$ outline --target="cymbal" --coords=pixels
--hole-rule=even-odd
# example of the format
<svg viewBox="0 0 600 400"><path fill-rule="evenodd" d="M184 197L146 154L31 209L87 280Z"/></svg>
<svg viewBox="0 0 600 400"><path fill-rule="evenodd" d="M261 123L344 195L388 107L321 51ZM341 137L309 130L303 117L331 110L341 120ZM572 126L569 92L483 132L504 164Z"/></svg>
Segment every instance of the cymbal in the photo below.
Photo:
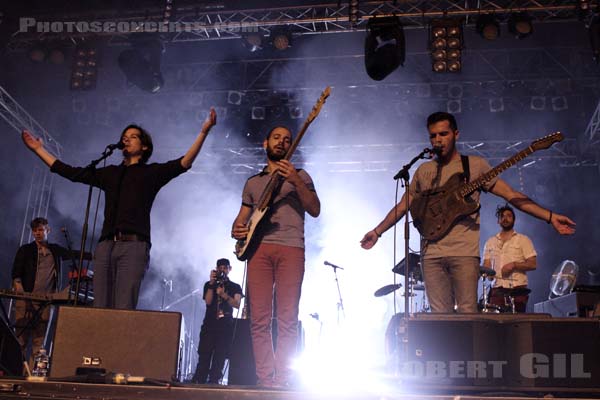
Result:
<svg viewBox="0 0 600 400"><path fill-rule="evenodd" d="M398 289L403 286L400 284L388 284L390 285L386 285L375 291L374 296L377 297L381 297L393 292L394 291Z"/></svg>
<svg viewBox="0 0 600 400"><path fill-rule="evenodd" d="M479 268L479 274L481 275L494 276L496 275L496 271L493 269L487 267L481 266Z"/></svg>
<svg viewBox="0 0 600 400"><path fill-rule="evenodd" d="M409 253L409 274L412 274L416 280L420 281L424 280L422 278L420 266L420 256L415 253ZM392 272L402 275L404 275L405 271L405 263L406 258L403 258L392 270Z"/></svg>
<svg viewBox="0 0 600 400"><path fill-rule="evenodd" d="M496 291L502 295L507 296L523 296L528 295L531 291L532 290L526 287L507 288L501 287L497 287L492 289L494 290L492 291Z"/></svg>

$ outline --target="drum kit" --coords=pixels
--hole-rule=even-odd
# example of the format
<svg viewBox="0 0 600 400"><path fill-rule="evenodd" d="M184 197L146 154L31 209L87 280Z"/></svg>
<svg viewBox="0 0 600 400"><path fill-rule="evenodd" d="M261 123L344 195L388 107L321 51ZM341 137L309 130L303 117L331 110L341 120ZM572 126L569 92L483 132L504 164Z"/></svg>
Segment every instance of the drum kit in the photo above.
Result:
<svg viewBox="0 0 600 400"><path fill-rule="evenodd" d="M501 287L493 288L494 292L500 294L505 300L504 306L495 305L490 303L490 293L492 289L492 283L491 281L496 274L495 270L491 268L480 266L479 271L479 275L481 279L482 295L479 301L479 310L483 313L516 313L515 306L515 297L527 295L530 293L530 289L524 287L508 288ZM416 292L425 292L422 276L420 258L418 254L413 253L409 253L409 287L405 292L409 297L414 298L417 296ZM389 294L401 288L402 284L398 283L396 284L389 284L382 287L375 291L374 296L381 297ZM404 276L405 263L405 259L403 259L391 270L396 273ZM418 312L428 312L429 308L424 294L422 306Z"/></svg>
<svg viewBox="0 0 600 400"><path fill-rule="evenodd" d="M409 271L408 288L405 292L411 299L411 309L417 309L417 292L421 292L423 293L421 306L417 312L429 312L429 306L426 297L424 294L425 289L421 271L420 255L413 253L409 253ZM399 283L386 285L375 291L374 296L377 297L381 297L389 294L401 288L403 285ZM391 271L400 275L404 275L405 271L405 264L406 260L404 257Z"/></svg>

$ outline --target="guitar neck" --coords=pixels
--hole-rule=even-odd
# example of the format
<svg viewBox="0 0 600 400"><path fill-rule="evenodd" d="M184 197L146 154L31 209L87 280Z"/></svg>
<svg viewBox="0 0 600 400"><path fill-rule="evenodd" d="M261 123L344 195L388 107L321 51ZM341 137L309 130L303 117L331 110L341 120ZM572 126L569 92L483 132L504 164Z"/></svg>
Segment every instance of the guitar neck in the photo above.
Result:
<svg viewBox="0 0 600 400"><path fill-rule="evenodd" d="M535 151L532 146L530 146L504 161L486 173L482 175L475 180L465 184L459 189L460 195L464 198L480 188L485 184L489 182L507 169L513 166L531 154Z"/></svg>

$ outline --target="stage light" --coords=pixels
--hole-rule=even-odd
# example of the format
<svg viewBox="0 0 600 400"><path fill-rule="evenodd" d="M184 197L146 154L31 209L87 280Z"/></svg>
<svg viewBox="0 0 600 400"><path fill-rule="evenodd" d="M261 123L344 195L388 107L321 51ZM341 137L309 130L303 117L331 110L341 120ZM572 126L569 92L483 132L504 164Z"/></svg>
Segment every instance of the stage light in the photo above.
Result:
<svg viewBox="0 0 600 400"><path fill-rule="evenodd" d="M81 90L79 89L89 90L96 87L97 79L97 72L98 62L96 49L87 44L81 44L75 49L71 73L70 86L72 90Z"/></svg>
<svg viewBox="0 0 600 400"><path fill-rule="evenodd" d="M289 115L291 119L299 119L303 117L303 113L302 109L298 106L289 106Z"/></svg>
<svg viewBox="0 0 600 400"><path fill-rule="evenodd" d="M508 22L508 30L519 39L522 39L526 37L531 35L533 32L532 18L525 13L519 13L510 15Z"/></svg>
<svg viewBox="0 0 600 400"><path fill-rule="evenodd" d="M279 28L275 28L277 29L272 30L270 38L271 38L271 42L274 48L280 51L286 50L287 48L291 47L292 43L292 37L290 31L287 29Z"/></svg>
<svg viewBox="0 0 600 400"><path fill-rule="evenodd" d="M462 20L446 18L444 19L432 20L429 32L429 47L432 59L432 70L439 73L444 72L460 72L462 67L461 60L461 51L463 47L463 41Z"/></svg>
<svg viewBox="0 0 600 400"><path fill-rule="evenodd" d="M546 108L546 97L544 96L533 96L531 97L530 106L531 110L538 111L544 111Z"/></svg>
<svg viewBox="0 0 600 400"><path fill-rule="evenodd" d="M476 30L484 39L489 40L496 40L500 35L500 25L494 15L490 14L485 14L478 17L476 24Z"/></svg>
<svg viewBox="0 0 600 400"><path fill-rule="evenodd" d="M29 58L33 61L38 63L42 62L46 59L47 51L45 48L39 45L36 45L30 49L29 54Z"/></svg>
<svg viewBox="0 0 600 400"><path fill-rule="evenodd" d="M48 58L51 63L58 65L63 64L65 60L65 55L63 51L60 49L56 48L51 50L49 55Z"/></svg>
<svg viewBox="0 0 600 400"><path fill-rule="evenodd" d="M359 13L360 9L359 4L359 0L349 0L349 21L352 27L354 28L359 22Z"/></svg>
<svg viewBox="0 0 600 400"><path fill-rule="evenodd" d="M252 107L251 114L252 121L253 120L264 120L266 112L265 111L265 107Z"/></svg>
<svg viewBox="0 0 600 400"><path fill-rule="evenodd" d="M238 91L228 91L227 98L227 100L228 104L235 105L240 105L242 101L242 99L243 93Z"/></svg>
<svg viewBox="0 0 600 400"><path fill-rule="evenodd" d="M162 87L164 83L160 65L164 47L163 43L158 39L146 37L138 40L132 41L132 48L121 52L118 58L118 63L120 68L126 76L127 81L141 89L153 93L157 93Z"/></svg>
<svg viewBox="0 0 600 400"><path fill-rule="evenodd" d="M567 98L564 96L556 96L551 98L553 112L566 110L568 109L568 105Z"/></svg>
<svg viewBox="0 0 600 400"><path fill-rule="evenodd" d="M243 38L243 45L251 52L255 52L262 49L262 36L259 34L249 34Z"/></svg>
<svg viewBox="0 0 600 400"><path fill-rule="evenodd" d="M451 114L458 114L462 112L462 101L458 99L453 99L455 100L448 100L447 103L447 112Z"/></svg>
<svg viewBox="0 0 600 400"><path fill-rule="evenodd" d="M490 98L488 101L489 108L490 112L495 113L504 111L504 102L502 97L497 97L499 98Z"/></svg>
<svg viewBox="0 0 600 400"><path fill-rule="evenodd" d="M404 64L405 58L405 40L402 25L397 17L374 17L368 20L367 29L367 35L365 39L365 65L367 73L374 80L381 81L400 66Z"/></svg>

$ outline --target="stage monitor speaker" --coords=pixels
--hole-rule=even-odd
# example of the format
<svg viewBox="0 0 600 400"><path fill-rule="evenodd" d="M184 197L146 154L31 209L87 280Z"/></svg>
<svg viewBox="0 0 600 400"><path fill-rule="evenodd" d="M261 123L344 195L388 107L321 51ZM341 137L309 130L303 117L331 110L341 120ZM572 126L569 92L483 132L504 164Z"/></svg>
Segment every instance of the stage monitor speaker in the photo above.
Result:
<svg viewBox="0 0 600 400"><path fill-rule="evenodd" d="M408 323L408 357L401 367L401 374L408 381L423 384L463 386L479 386L500 385L503 381L502 375L494 373L494 365L489 363L499 359L499 349L496 344L500 341L500 333L497 322L488 318L481 318L476 314L431 314L410 319Z"/></svg>
<svg viewBox="0 0 600 400"><path fill-rule="evenodd" d="M51 361L50 378L61 378L75 375L77 367L92 367L103 368L108 372L121 373L168 381L174 380L177 374L179 343L182 314L173 312L137 311L79 307L59 307Z"/></svg>
<svg viewBox="0 0 600 400"><path fill-rule="evenodd" d="M0 319L0 376L21 376L23 369L23 362L20 344L19 343L13 332L6 324L4 320Z"/></svg>
<svg viewBox="0 0 600 400"><path fill-rule="evenodd" d="M234 319L235 330L231 348L229 362L228 385L247 385L252 386L256 385L256 377L255 362L253 353L249 319Z"/></svg>
<svg viewBox="0 0 600 400"><path fill-rule="evenodd" d="M506 324L504 351L508 362L504 369L507 376L507 385L514 387L559 387L588 388L597 387L600 380L600 320L588 318L552 318L554 319L531 321L522 320Z"/></svg>

